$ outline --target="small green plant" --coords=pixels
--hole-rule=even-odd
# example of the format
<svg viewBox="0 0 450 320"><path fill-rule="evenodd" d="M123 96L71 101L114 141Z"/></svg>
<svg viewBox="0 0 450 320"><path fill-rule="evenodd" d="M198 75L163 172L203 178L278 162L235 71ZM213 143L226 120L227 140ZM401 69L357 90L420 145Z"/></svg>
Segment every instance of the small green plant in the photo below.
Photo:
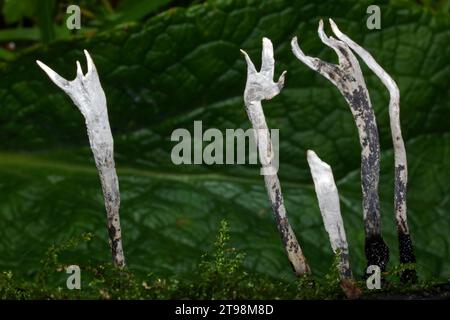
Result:
<svg viewBox="0 0 450 320"><path fill-rule="evenodd" d="M30 298L28 291L23 288L22 287L15 278L12 271L5 271L0 273L0 299L11 299L20 300Z"/></svg>
<svg viewBox="0 0 450 320"><path fill-rule="evenodd" d="M117 267L111 264L103 264L101 265L84 267L84 272L90 278L88 282L87 289L94 298L107 299L142 299L144 295L141 291L143 290L143 286L139 284L139 281L134 273L127 269Z"/></svg>
<svg viewBox="0 0 450 320"><path fill-rule="evenodd" d="M242 282L247 278L247 273L243 270L242 265L245 255L233 247L229 247L230 235L229 227L227 221L222 220L220 226L219 232L214 245L214 249L212 253L207 253L202 256L202 260L199 267L202 284L200 288L202 298L221 299L236 298L237 290Z"/></svg>
<svg viewBox="0 0 450 320"><path fill-rule="evenodd" d="M85 233L80 236L71 238L59 244L55 244L48 248L44 256L41 260L41 268L37 275L37 282L42 286L46 285L48 280L48 276L56 271L63 271L66 267L59 261L59 257L62 252L70 250L75 248L84 243L91 241L93 236L91 233Z"/></svg>
<svg viewBox="0 0 450 320"><path fill-rule="evenodd" d="M333 299L340 299L344 298L343 292L340 287L340 278L338 266L340 262L340 256L338 252L334 258L332 265L327 273L323 278L317 279L310 275L304 275L298 278L297 293L296 299L314 300Z"/></svg>

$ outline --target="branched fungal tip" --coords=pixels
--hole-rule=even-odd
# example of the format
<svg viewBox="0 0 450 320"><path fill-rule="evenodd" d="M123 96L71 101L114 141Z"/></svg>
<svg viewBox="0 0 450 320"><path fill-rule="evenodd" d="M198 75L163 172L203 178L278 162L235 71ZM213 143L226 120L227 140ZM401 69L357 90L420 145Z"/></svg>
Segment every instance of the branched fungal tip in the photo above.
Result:
<svg viewBox="0 0 450 320"><path fill-rule="evenodd" d="M247 53L243 50L240 51L245 57L247 64L247 80L244 95L244 100L246 107L247 114L255 132L261 163L264 168L270 167L272 163L270 159L266 159L264 155L271 154L272 146L270 135L266 135L268 128L262 107L261 101L270 99L277 95L283 87L286 71L282 72L277 83L273 82L275 63L272 42L267 38L263 38L263 43L261 69L258 72ZM305 274L311 272L296 237L288 220L287 214L281 190L280 182L276 173L270 174L264 174L264 179L269 198L279 233L289 259L294 270L297 275Z"/></svg>
<svg viewBox="0 0 450 320"><path fill-rule="evenodd" d="M298 59L313 70L318 72L336 86L347 102L354 117L358 131L361 148L361 175L363 199L363 212L367 244L374 237L378 239L383 251L373 249L373 246L366 246L366 254L368 261L374 261L381 266L385 266L388 259L387 249L381 237L381 223L379 207L378 187L379 177L380 151L378 132L375 115L358 61L350 49L351 45L345 41L341 41L327 36L323 29L323 21L320 19L317 31L320 39L325 45L333 49L339 58L339 64L334 64L304 55L300 49L295 37L291 43L293 52Z"/></svg>
<svg viewBox="0 0 450 320"><path fill-rule="evenodd" d="M80 62L76 60L76 76L74 80L70 81L66 80L46 65L40 61L36 61L38 65L49 77L49 78L69 96L85 118L89 140L101 181L104 197L108 223L108 229L110 246L114 264L119 267L125 267L125 260L122 247L119 211L120 205L120 197L118 179L116 172L113 151L113 139L109 122L105 95L103 90L93 61L86 49L84 52L87 63L87 71L84 75Z"/></svg>
<svg viewBox="0 0 450 320"><path fill-rule="evenodd" d="M276 83L273 81L275 65L274 55L272 42L267 37L262 39L263 46L260 72L258 72L254 64L245 50L240 50L244 56L247 64L247 83L245 97L245 101L254 101L269 100L278 95L284 86L285 78L287 71L283 71Z"/></svg>

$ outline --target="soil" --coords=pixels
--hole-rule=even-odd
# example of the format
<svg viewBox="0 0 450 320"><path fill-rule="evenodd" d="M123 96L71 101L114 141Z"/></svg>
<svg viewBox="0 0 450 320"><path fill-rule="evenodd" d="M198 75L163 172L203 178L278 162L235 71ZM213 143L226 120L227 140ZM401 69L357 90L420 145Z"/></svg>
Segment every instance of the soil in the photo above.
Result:
<svg viewBox="0 0 450 320"><path fill-rule="evenodd" d="M444 283L442 284L434 285L428 289L416 292L400 293L394 293L384 292L379 294L375 294L370 296L363 297L363 299L380 300L450 300L450 283Z"/></svg>

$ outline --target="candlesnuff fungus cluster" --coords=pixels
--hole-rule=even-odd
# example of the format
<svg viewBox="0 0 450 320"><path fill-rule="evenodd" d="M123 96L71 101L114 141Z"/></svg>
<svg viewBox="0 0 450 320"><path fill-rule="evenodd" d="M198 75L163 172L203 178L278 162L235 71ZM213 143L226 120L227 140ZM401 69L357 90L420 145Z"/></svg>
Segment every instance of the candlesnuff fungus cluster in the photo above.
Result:
<svg viewBox="0 0 450 320"><path fill-rule="evenodd" d="M282 73L277 83L273 83L274 69L273 45L269 39L263 37L262 65L259 73L245 51L241 50L245 57L247 64L247 80L244 95L244 99L247 113L254 130L261 163L263 168L270 168L273 149L261 103L261 100L269 100L280 92L284 84L284 78L285 72ZM338 268L341 280L341 285L349 298L357 298L361 293L354 282L349 262L348 246L339 206L339 199L331 169L327 164L321 161L313 151L308 151L308 160L315 185L320 207L326 230L329 234L331 246L334 252L340 255L340 261ZM277 174L266 170L264 174L265 183L275 219L283 244L296 275L303 275L311 272L291 226L289 223Z"/></svg>
<svg viewBox="0 0 450 320"><path fill-rule="evenodd" d="M330 18L330 24L339 40L329 37L324 33L322 19L319 23L318 34L321 41L335 51L339 59L339 65L332 64L313 57L306 56L298 45L296 36L291 43L293 54L311 69L318 72L334 84L342 94L349 105L357 127L361 148L361 180L363 199L363 213L365 229L365 251L368 265L377 265L384 271L389 260L389 250L382 237L378 189L380 165L380 144L375 115L359 64L351 49L355 51L377 75L389 90L390 94L389 114L395 153L395 211L399 241L401 263L415 263L415 257L413 251L407 223L406 204L407 169L405 148L401 134L399 112L399 90L392 78L377 64L371 55L341 32ZM308 151L307 157L326 231L328 232L332 249L340 255L339 272L342 281L353 280L348 257L348 246L339 206L339 198L330 166L319 159L313 151ZM271 99L279 93L284 83L284 71L277 84L273 82L274 67L273 48L269 39L263 38L262 70L258 73L248 55L242 50L247 62L247 81L244 95L244 99L248 116L255 130L259 154L270 155L273 149L269 137L258 133L260 129L268 130L261 104L261 100ZM265 176L266 186L272 206L275 219L289 258L297 274L302 274L311 272L288 222L281 192L280 184L276 175ZM414 280L416 276L415 271L411 269L403 273L403 280ZM296 269L291 248L295 249L296 256L304 267ZM271 161L260 156L262 167Z"/></svg>
<svg viewBox="0 0 450 320"><path fill-rule="evenodd" d="M69 81L63 78L43 63L37 60L37 63L46 73L52 81L68 95L81 112L85 119L88 134L91 147L99 174L101 182L107 215L107 220L110 246L114 265L120 267L125 267L125 260L122 245L119 211L120 203L120 197L118 179L115 168L113 139L109 122L105 95L100 83L98 74L94 64L88 52L84 51L87 62L87 73L83 74L80 64L77 60L77 73L76 77L73 81Z"/></svg>
<svg viewBox="0 0 450 320"><path fill-rule="evenodd" d="M401 133L399 101L400 94L397 85L393 80L378 64L369 53L340 31L334 21L330 19L330 24L333 31L339 40L327 37L323 31L323 21L319 23L318 34L323 43L335 50L339 59L339 65L335 65L305 56L298 46L296 39L292 40L292 49L297 58L332 82L341 92L350 106L357 125L362 149L361 160L361 174L363 194L363 203L366 239L365 249L368 265L376 264L384 271L389 258L389 251L381 236L381 223L377 190L379 177L379 143L377 126L370 100L358 62L350 48L357 53L388 89L390 94L389 113L395 157L395 181L394 204L399 242L400 260L402 264L415 263L416 259L414 255L407 222L406 205L407 177L407 165L405 148ZM402 276L403 281L416 280L415 270L406 268Z"/></svg>
<svg viewBox="0 0 450 320"><path fill-rule="evenodd" d="M415 259L407 222L406 205L407 171L406 154L400 126L399 91L394 81L376 62L371 55L341 32L330 18L331 27L339 40L326 36L323 30L323 21L319 23L318 33L321 41L335 51L339 59L339 65L331 64L305 55L298 45L296 36L291 41L293 54L302 62L325 77L337 87L349 105L357 126L361 148L361 179L363 199L363 212L366 238L365 249L368 265L377 265L384 271L389 259L389 249L382 239L378 188L380 165L380 149L377 125L374 112L359 64L352 51L356 52L375 73L390 92L389 112L395 156L395 211L399 241L401 263L414 263ZM119 267L125 267L125 259L123 254L119 213L120 199L118 180L115 168L113 139L108 118L105 94L101 86L95 66L88 52L84 51L87 61L87 73L83 74L81 67L77 60L77 76L72 82L64 79L40 61L36 61L55 84L69 96L85 118L90 144L99 173L106 207L110 245L114 264ZM259 73L247 53L241 49L247 64L247 79L244 96L247 114L253 127L266 187L279 233L291 264L297 275L309 274L311 271L288 219L279 181L273 162L274 150L262 107L261 101L271 99L280 93L284 85L285 70L280 76L278 82L273 82L275 62L272 42L268 39L263 37L262 63ZM324 162L312 151L308 151L307 158L314 183L320 210L333 252L339 255L338 269L344 291L348 297L358 297L361 292L354 283L349 261L349 250L339 203L339 197L330 166ZM407 269L403 275L403 280L416 280L416 275L414 269Z"/></svg>
<svg viewBox="0 0 450 320"><path fill-rule="evenodd" d="M322 19L319 24L318 33L321 41L335 51L339 59L339 65L328 63L305 55L299 47L295 37L292 41L292 50L297 58L313 70L318 72L333 83L339 90L349 105L357 126L361 148L361 181L363 197L363 211L366 237L365 248L368 265L378 265L384 272L389 259L389 250L381 235L381 223L378 188L380 165L380 149L377 125L374 112L361 70L358 61L346 44L333 38L328 38L323 31L323 24Z"/></svg>
<svg viewBox="0 0 450 320"><path fill-rule="evenodd" d="M398 236L399 245L400 261L403 264L408 264L415 263L416 259L413 251L412 242L409 231L407 220L406 191L407 191L407 163L406 152L404 142L402 137L400 119L400 93L397 85L390 75L382 68L368 52L340 31L332 19L330 19L330 24L335 35L349 46L352 50L356 52L367 65L377 76L382 82L388 90L390 95L389 110L390 124L394 149L395 163L395 174L394 205ZM415 270L407 268L402 275L402 280L407 281L415 281L417 277Z"/></svg>

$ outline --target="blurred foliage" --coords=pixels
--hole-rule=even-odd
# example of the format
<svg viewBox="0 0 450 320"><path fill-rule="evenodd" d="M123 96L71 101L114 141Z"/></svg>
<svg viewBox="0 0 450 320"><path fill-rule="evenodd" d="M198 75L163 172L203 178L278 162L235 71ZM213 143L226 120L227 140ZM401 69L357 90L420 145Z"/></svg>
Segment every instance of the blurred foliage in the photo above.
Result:
<svg viewBox="0 0 450 320"><path fill-rule="evenodd" d="M173 7L180 7L202 2L201 0L154 0L146 1L112 0L83 0L75 2L68 0L0 0L1 13L0 20L0 43L2 47L0 51L0 59L12 59L15 52L37 43L49 44L54 41L68 39L77 36L91 36L98 32L108 30L122 24L136 23ZM81 9L81 22L83 27L79 30L68 30L66 26L66 19L71 15L65 11L72 3L78 5Z"/></svg>
<svg viewBox="0 0 450 320"><path fill-rule="evenodd" d="M173 165L169 157L174 143L169 139L175 127L192 130L193 120L203 120L203 128L249 128L242 98L247 68L238 48L246 49L257 66L261 50L261 36L271 37L275 47L276 73L288 70L285 88L277 98L263 105L270 128L280 128L280 177L289 217L314 274L319 277L328 274L333 257L320 214L305 156L306 149L313 149L333 168L340 194L343 217L349 242L351 264L356 278L363 276L365 264L360 182L359 178L360 150L353 118L342 97L332 85L297 61L290 51L289 40L297 34L304 52L334 62L337 57L318 40L316 31L319 18L333 17L343 31L367 49L393 77L400 86L403 130L408 152L409 180L408 208L411 232L418 260L417 269L422 279L434 278L444 281L449 279L450 229L449 202L450 148L448 79L450 71L448 46L450 33L448 14L433 2L401 1L382 1L382 30L366 30L366 7L371 1L325 1L314 3L304 0L211 0L204 3L172 2L155 9L126 9L126 3L109 1L113 13L103 1L86 1L84 8L94 15L83 13L83 30L60 37L64 22L66 3L56 2L52 17L54 38L44 45L38 16L23 11L20 19L8 26L7 32L24 30L35 38L12 38L17 47L0 65L0 253L0 268L33 280L40 271L39 262L48 247L85 232L94 234L93 240L65 253L67 260L77 264L92 262L93 274L106 272L102 265L109 257L103 200L82 117L69 99L36 67L35 60L40 59L69 80L75 75L75 61L83 58L82 49L89 49L96 64L108 101L108 109L115 142L116 161L121 189L121 215L125 255L135 278L142 279L151 270L158 278L147 282L148 286L165 288L179 286L169 280L173 275L185 280L204 273L203 281L210 284L233 266L241 266L248 273L270 277L275 282L294 283L293 276L274 224L263 181L257 166ZM399 263L393 208L393 156L388 113L388 93L378 79L362 65L379 124L382 158L380 191L383 233L391 250L390 269ZM229 251L230 264L216 264L213 256L199 268L202 253L209 248L219 222L225 217L233 227L229 244L246 253L244 261ZM195 290L198 295L208 296L208 289ZM101 276L99 282L112 280Z"/></svg>

